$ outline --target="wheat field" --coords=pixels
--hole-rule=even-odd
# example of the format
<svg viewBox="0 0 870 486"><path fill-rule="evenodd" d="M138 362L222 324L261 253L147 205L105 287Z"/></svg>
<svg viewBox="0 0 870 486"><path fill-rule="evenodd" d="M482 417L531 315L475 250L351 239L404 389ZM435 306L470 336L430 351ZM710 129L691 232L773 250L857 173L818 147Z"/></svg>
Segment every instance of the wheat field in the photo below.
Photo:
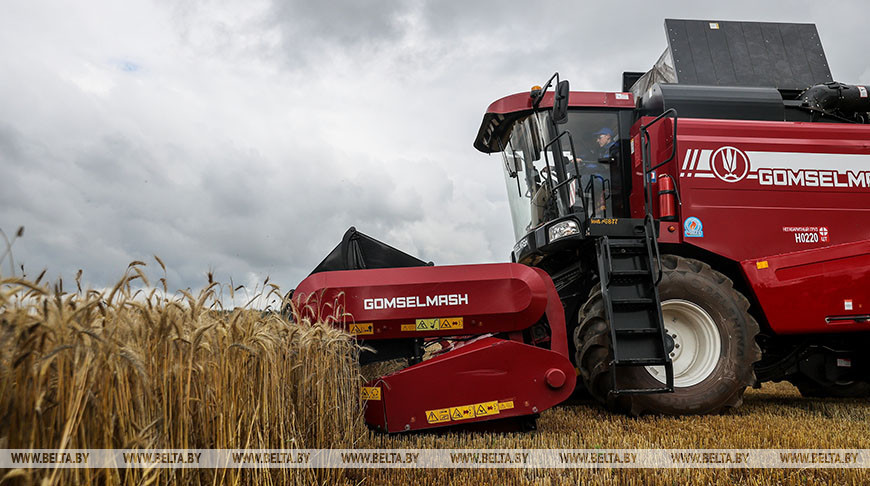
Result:
<svg viewBox="0 0 870 486"><path fill-rule="evenodd" d="M209 278L205 288L196 294L186 291L169 294L163 265L158 258L156 268L165 275L152 287L141 262L133 262L115 286L104 291L82 290L78 275L71 290L60 282L12 278L0 280L0 448L199 448L204 449L361 448L870 448L870 404L866 400L804 399L788 384L770 384L747 392L743 406L726 414L700 417L627 417L609 414L591 402L571 401L541 414L537 431L524 433L490 433L449 430L443 432L388 436L369 431L363 424L358 389L372 369L362 370L355 364L359 349L351 337L332 327L253 308L252 303L272 300L286 305L279 288L267 281L251 290L222 285ZM0 484L422 484L639 484L869 484L870 476L862 470L616 470L422 470L332 469L310 470L266 469L108 469L0 470ZM246 291L247 307L223 310L221 301Z"/></svg>
<svg viewBox="0 0 870 486"><path fill-rule="evenodd" d="M306 322L292 323L276 314L248 309L223 310L221 292L232 294L245 289L226 287L212 281L196 295L184 291L168 296L164 276L157 287L151 287L140 262L133 262L113 289L102 292L82 289L77 280L75 290L66 292L62 282L50 284L16 278L0 279L0 448L105 449L134 448L252 449L352 447L364 434L359 397L358 348L351 337L326 325ZM6 470L2 484L247 484L330 484L346 480L341 470L226 469L222 470L114 469ZM277 287L267 282L250 297L251 302L280 295Z"/></svg>

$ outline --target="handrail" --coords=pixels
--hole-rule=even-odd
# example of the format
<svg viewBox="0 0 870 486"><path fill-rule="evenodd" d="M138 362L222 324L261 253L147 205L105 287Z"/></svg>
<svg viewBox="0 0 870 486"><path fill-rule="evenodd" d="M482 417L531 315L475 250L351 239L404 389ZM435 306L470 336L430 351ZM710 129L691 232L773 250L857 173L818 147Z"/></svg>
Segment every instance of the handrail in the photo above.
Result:
<svg viewBox="0 0 870 486"><path fill-rule="evenodd" d="M676 110L672 108L665 111L647 124L640 126L641 142L641 154L643 170L643 183L645 208L644 226L646 244L651 266L654 256L657 267L657 272L655 280L655 285L659 284L663 276L663 269L657 235L655 231L655 220L652 214L652 193L650 175L653 171L675 159L677 152L677 122L678 116ZM651 167L651 140L648 128L668 117L673 117L673 126L672 153L667 159Z"/></svg>
<svg viewBox="0 0 870 486"><path fill-rule="evenodd" d="M675 158L677 151L676 139L677 137L677 113L675 109L672 108L667 110L647 124L641 126L641 132L648 136L647 129L659 121L667 117L668 115L673 114L674 123L673 124L673 144L672 154L664 161L647 170L651 171L661 167Z"/></svg>
<svg viewBox="0 0 870 486"><path fill-rule="evenodd" d="M547 154L550 147L558 142L563 136L567 136L569 141L571 158L575 171L575 176L569 178L555 186L551 187L550 191L553 198L557 198L556 190L560 188L569 182L575 177L577 178L579 187L582 187L582 181L575 154L576 154L572 134L567 130L560 133L549 142L543 148L546 165L549 167L549 160ZM581 196L581 202L584 214L589 217L585 199ZM554 160L553 163L562 163Z"/></svg>
<svg viewBox="0 0 870 486"><path fill-rule="evenodd" d="M553 191L554 190L558 189L567 184L574 181L574 180L578 180L579 178L575 176L570 177L564 181L557 184L553 187Z"/></svg>
<svg viewBox="0 0 870 486"><path fill-rule="evenodd" d="M652 263L654 256L657 267L656 277L654 280L654 285L658 285L661 281L663 277L663 266L659 246L657 242L657 236L655 233L654 221L651 214L646 214L644 221L645 237L649 261ZM655 254L653 256L653 249L655 250ZM650 270L652 273L652 268Z"/></svg>
<svg viewBox="0 0 870 486"><path fill-rule="evenodd" d="M605 269L608 269L599 277L604 280L602 283L602 289L608 289L612 278L611 272L613 267L612 260L612 254L609 242L608 236L604 236L599 244L603 246L604 250L604 255L606 259L606 264Z"/></svg>

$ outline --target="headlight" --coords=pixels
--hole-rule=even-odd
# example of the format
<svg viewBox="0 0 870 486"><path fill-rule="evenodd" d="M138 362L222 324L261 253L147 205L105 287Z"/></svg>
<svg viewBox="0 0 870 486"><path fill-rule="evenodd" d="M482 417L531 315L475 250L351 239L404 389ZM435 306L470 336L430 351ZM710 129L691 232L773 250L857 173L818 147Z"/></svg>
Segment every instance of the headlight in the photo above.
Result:
<svg viewBox="0 0 870 486"><path fill-rule="evenodd" d="M551 242L564 237L574 235L580 233L578 222L571 220L566 220L552 225L548 230L549 241Z"/></svg>

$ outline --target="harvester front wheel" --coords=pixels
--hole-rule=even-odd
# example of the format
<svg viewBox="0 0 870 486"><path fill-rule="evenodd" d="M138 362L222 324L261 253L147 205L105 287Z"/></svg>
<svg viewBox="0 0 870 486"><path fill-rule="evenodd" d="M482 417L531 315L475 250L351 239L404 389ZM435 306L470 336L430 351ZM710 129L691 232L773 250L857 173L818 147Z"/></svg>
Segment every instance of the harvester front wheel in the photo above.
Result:
<svg viewBox="0 0 870 486"><path fill-rule="evenodd" d="M609 327L600 288L594 288L579 314L579 323L574 333L576 352L575 358L585 385L592 395L610 410L637 415L644 413L675 415L716 413L726 408L740 406L745 388L755 382L753 363L760 359L761 351L754 339L759 331L758 324L748 312L749 301L733 288L733 282L701 261L664 254L662 258L664 273L659 289L664 325L675 344L671 354L675 375L675 391L671 393L620 395L612 394L612 352ZM660 388L664 380L664 369L635 367L620 369L619 379L621 387L640 388Z"/></svg>

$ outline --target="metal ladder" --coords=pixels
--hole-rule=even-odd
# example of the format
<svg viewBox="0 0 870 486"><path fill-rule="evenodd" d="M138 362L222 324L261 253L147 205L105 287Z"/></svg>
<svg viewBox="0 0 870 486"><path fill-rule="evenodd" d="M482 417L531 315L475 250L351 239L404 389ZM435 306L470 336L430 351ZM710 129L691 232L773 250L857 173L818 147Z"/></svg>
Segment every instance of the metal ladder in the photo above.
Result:
<svg viewBox="0 0 870 486"><path fill-rule="evenodd" d="M596 247L603 304L610 327L612 354L612 393L616 395L674 392L674 372L670 354L674 347L673 339L666 333L662 317L658 286L663 274L655 221L652 214L652 193L651 182L655 170L676 158L677 114L675 110L669 109L640 128L645 217L641 219L590 219L589 234L597 236ZM673 116L673 150L669 158L651 167L651 144L648 130L652 125ZM642 388L626 386L620 379L626 369L649 366L664 367L666 383Z"/></svg>
<svg viewBox="0 0 870 486"><path fill-rule="evenodd" d="M651 240L655 240L655 234L651 232L652 226L639 219L633 220L620 219L620 227L627 223L635 227L634 235L623 232L613 232L598 239L596 243L603 304L610 329L612 353L612 394L666 393L674 390L673 366L669 354L673 348L673 342L664 330L657 284L661 277L661 269L652 265L660 259L653 258ZM663 385L644 388L626 386L622 378L627 368L657 366L664 367L666 379Z"/></svg>

